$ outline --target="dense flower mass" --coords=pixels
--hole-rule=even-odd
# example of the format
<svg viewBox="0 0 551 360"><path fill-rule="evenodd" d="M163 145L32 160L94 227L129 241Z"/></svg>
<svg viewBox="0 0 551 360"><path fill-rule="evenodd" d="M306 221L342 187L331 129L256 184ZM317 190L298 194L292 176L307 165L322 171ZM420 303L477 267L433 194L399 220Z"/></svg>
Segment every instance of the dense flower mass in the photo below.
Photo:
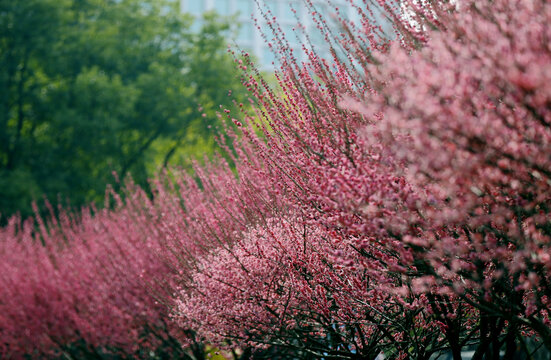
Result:
<svg viewBox="0 0 551 360"><path fill-rule="evenodd" d="M387 83L379 92L362 102L360 113L367 115L381 113L384 119L363 131L366 138L378 138L377 145L382 141L390 156L397 160L407 182L426 195L418 207L424 218L414 231L400 234L404 242L409 244L426 267L423 282L441 287L441 291L455 292L476 307L506 319L509 323L503 331L517 331L517 327L526 327L538 333L547 343L551 338L548 302L551 264L549 260L550 228L549 210L551 189L551 117L548 79L551 75L549 38L551 31L546 24L551 14L549 3L536 1L475 2L446 23L446 30L434 33L424 49L412 55L395 48L390 55L394 60L377 68L372 76Z"/></svg>
<svg viewBox="0 0 551 360"><path fill-rule="evenodd" d="M250 60L237 60L255 108L242 124L230 110L223 113L241 130L219 140L230 161L219 159L207 166L196 166L193 176L177 172L152 181L153 200L130 183L123 198L109 191L106 210L86 211L77 219L66 213L34 224L13 219L0 233L0 303L0 356L11 358L116 353L135 358L205 356L204 342L247 356L269 356L275 358L374 359L378 357L427 359L447 352L459 360L463 349L475 350L474 359L507 357L534 351L535 340L551 352L551 87L550 6L545 0L499 0L439 2L381 0L356 6L362 22L355 24L335 12L343 33L332 34L312 2L305 1L332 49L332 59L321 59L306 45L309 62L298 65L284 38L275 39L282 67L276 74L278 91L257 77ZM387 14L384 26L373 21L374 14Z"/></svg>
<svg viewBox="0 0 551 360"><path fill-rule="evenodd" d="M274 177L273 182L288 199L292 218L280 218L304 226L303 242L325 256L323 262L299 268L282 263L285 276L303 278L304 282L287 284L274 265L261 272L253 294L241 293L258 307L267 297L266 310L274 319L249 315L235 319L231 315L246 305L215 285L248 284L243 279L225 284L222 278L203 274L220 270L202 265L195 280L199 290L184 294L179 306L183 317L204 319L208 314L215 315L217 324L233 323L234 329L201 323L199 328L222 331L222 335L265 343L271 341L336 357L357 354L426 357L447 348L458 358L463 347L477 345L477 357L502 348L510 357L527 336L535 335L550 348L549 266L550 136L549 93L548 82L550 58L548 21L551 9L545 2L494 1L490 2L461 2L460 7L415 8L396 42L379 37L376 47L360 47L373 32L369 26L340 37L334 46L362 50L343 59L336 49L333 63L313 57L304 70L285 60L278 78L284 97L255 88L264 110L261 115L265 142L248 133ZM306 250L277 245L282 255L270 254L269 259L285 257L301 262ZM264 255L246 252L249 243L234 242L233 254L245 251L248 255L237 256L265 264ZM269 330L276 318L284 322L290 311L295 329ZM192 306L212 297L227 304L213 308ZM256 243L265 238L256 232L246 232L244 238ZM273 280L265 281L265 276L278 278L280 292L273 295ZM310 291L317 295L294 302L297 295ZM337 278L354 286L337 287ZM266 224L263 231L274 232L274 225ZM433 28L422 35L413 30ZM245 271L237 261L234 272ZM320 300L329 303L325 309L319 307Z"/></svg>

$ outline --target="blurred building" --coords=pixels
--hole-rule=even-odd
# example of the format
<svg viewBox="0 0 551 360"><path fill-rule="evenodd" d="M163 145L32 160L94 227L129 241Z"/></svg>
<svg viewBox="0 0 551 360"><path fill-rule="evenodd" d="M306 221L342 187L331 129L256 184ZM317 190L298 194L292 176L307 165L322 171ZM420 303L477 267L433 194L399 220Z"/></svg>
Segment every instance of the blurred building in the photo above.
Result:
<svg viewBox="0 0 551 360"><path fill-rule="evenodd" d="M317 29L310 13L302 0L181 0L181 7L182 11L198 17L205 11L213 10L222 15L237 15L240 28L238 34L234 40L239 48L253 52L259 60L262 69L269 70L273 68L272 62L276 62L275 56L268 46L266 41L262 37L261 32L266 33L269 42L272 38L272 32L264 18L260 9L269 9L272 15L276 19L298 59L302 60L304 56L300 46L305 40L304 34L308 34L311 44L320 55L328 54L328 45L322 35ZM336 22L330 20L336 6L344 18L354 19L356 12L347 0L332 0L333 5L329 7L326 0L312 0L314 6L318 12L324 15L329 21L330 26L337 28ZM292 30L299 22L306 28L305 32ZM262 32L257 29L253 19L257 19Z"/></svg>

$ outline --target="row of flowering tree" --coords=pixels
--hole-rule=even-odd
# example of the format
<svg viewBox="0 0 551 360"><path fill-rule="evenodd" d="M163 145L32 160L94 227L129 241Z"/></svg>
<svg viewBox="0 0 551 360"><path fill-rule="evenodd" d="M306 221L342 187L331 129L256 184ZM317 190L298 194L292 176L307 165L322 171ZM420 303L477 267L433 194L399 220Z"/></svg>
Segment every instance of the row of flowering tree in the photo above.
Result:
<svg viewBox="0 0 551 360"><path fill-rule="evenodd" d="M474 359L529 358L538 346L551 352L551 27L551 6L546 0L496 0L445 2L403 1L366 1L355 7L362 21L354 24L334 10L342 32L332 32L311 1L305 2L331 48L332 58L322 60L305 44L309 62L298 64L283 37L272 42L281 61L276 92L260 79L249 62L237 60L256 110L253 114L223 112L239 129L237 135L227 128L228 142L220 141L228 156L203 167L197 166L193 175L177 173L155 180L153 200L130 183L123 199L108 190L109 210L89 210L77 218L62 212L59 217L33 223L13 219L0 233L0 344L2 357L104 356L112 352L138 358L167 357L202 358L205 343L214 344L238 357L353 359L398 358L426 359L446 353L459 360L464 349L474 349ZM374 13L384 14L394 33L372 21ZM267 12L266 19L277 32L278 26ZM244 124L234 119L246 117Z"/></svg>

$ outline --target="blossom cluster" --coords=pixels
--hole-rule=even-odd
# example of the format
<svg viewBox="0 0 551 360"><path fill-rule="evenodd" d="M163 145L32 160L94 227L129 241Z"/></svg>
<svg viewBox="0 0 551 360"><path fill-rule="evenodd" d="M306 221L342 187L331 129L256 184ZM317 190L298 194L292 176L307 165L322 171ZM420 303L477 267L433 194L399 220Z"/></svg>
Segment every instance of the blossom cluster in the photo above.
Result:
<svg viewBox="0 0 551 360"><path fill-rule="evenodd" d="M287 199L286 212L244 232L228 251L209 255L224 259L221 266L210 257L198 268L193 280L197 290L183 292L178 307L182 324L195 325L204 336L248 343L284 345L325 358L390 356L424 358L449 350L458 359L464 347L476 347L477 358L502 350L510 357L526 344L526 337L535 336L550 350L550 256L551 144L549 20L551 7L544 1L464 1L458 5L405 2L407 16L395 21L396 37L384 37L368 19L359 29L342 18L344 33L326 40L334 45L333 59L321 59L310 51L310 62L298 67L283 38L279 40L282 68L277 74L279 93L249 77L247 84L262 107L255 116L260 119L244 132L271 176L272 186ZM391 19L398 7L379 2Z"/></svg>
<svg viewBox="0 0 551 360"><path fill-rule="evenodd" d="M283 354L292 358L428 358L448 352L460 360L462 348L474 348L476 360L528 351L534 338L551 352L551 81L551 6L544 0L494 0L449 2L401 1L367 1L356 7L361 21L355 24L335 10L342 32L332 33L312 1L305 2L332 50L329 60L304 45L310 61L298 65L284 37L277 35L274 45L282 66L276 74L277 90L260 78L247 54L235 62L243 71L243 83L251 93L252 113L241 104L239 116L226 109L222 114L235 124L219 142L227 156L195 168L193 174L174 172L152 181L152 199L130 183L122 197L109 190L105 210L84 210L79 218L62 211L48 221L22 222L15 217L0 232L0 298L0 355L10 358L113 353L144 359L154 353L177 357L191 350L196 358L204 356L204 343L215 344L222 349L250 349L242 354ZM385 14L394 31L373 21L373 13ZM277 23L266 14L266 19L277 32Z"/></svg>

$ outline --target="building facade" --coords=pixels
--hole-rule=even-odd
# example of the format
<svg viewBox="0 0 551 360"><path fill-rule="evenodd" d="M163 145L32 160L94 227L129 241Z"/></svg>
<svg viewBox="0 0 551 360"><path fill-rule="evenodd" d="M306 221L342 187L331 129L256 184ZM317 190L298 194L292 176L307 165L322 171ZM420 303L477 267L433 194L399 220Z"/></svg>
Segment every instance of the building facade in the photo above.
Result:
<svg viewBox="0 0 551 360"><path fill-rule="evenodd" d="M259 60L263 70L273 69L272 63L276 63L277 59L262 36L263 32L267 37L268 41L272 41L272 32L262 14L262 9L268 9L279 25L298 59L302 61L304 54L300 49L307 33L311 43L317 53L323 55L328 53L328 46L321 33L316 26L307 7L302 0L181 0L181 11L189 13L199 18L203 12L213 10L222 15L236 15L239 22L240 28L236 38L232 39L239 48L253 52ZM334 13L334 8L338 7L343 17L354 19L356 13L351 4L346 0L332 0L333 5L329 7L326 0L313 0L313 5L319 13L323 14L326 19L330 18L329 14ZM292 31L300 23L307 31ZM262 31L258 31L253 19L257 19ZM331 26L339 26L335 24Z"/></svg>

